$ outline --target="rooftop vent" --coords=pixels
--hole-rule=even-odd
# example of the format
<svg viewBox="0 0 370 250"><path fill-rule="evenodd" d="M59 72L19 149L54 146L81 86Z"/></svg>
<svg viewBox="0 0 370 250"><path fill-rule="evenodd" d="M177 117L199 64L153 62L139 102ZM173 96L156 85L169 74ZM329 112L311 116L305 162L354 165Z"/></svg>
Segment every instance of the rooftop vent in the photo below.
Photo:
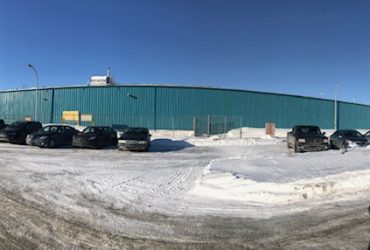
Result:
<svg viewBox="0 0 370 250"><path fill-rule="evenodd" d="M108 67L107 70L107 75L103 76L91 76L89 86L110 86L114 85L114 84L113 80L110 74L110 67Z"/></svg>

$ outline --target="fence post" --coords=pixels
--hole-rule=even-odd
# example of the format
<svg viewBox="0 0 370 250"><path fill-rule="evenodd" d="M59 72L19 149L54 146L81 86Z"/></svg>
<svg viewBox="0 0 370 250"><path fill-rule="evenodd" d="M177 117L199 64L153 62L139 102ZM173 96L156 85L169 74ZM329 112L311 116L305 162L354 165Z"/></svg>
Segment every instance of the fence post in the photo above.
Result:
<svg viewBox="0 0 370 250"><path fill-rule="evenodd" d="M211 132L211 116L209 115L208 114L208 118L207 121L208 119L207 124L208 136L210 136Z"/></svg>
<svg viewBox="0 0 370 250"><path fill-rule="evenodd" d="M197 131L196 133L197 127L197 123L196 125L197 121L196 119L197 119L194 115L193 120L193 125L192 123L193 126L194 136L197 136Z"/></svg>
<svg viewBox="0 0 370 250"><path fill-rule="evenodd" d="M243 128L242 121L242 117L240 117L240 138L241 140L243 136L242 133L242 126Z"/></svg>
<svg viewBox="0 0 370 250"><path fill-rule="evenodd" d="M227 128L227 116L225 116L224 119L224 131L223 132L226 138Z"/></svg>
<svg viewBox="0 0 370 250"><path fill-rule="evenodd" d="M172 124L173 138L175 135L175 119L173 115L172 117Z"/></svg>

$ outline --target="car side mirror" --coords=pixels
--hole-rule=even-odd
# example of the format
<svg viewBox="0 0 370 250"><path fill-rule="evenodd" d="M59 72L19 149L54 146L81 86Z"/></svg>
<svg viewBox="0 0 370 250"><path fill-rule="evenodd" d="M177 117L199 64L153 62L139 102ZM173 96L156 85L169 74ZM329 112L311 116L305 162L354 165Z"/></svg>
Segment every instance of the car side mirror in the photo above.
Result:
<svg viewBox="0 0 370 250"><path fill-rule="evenodd" d="M322 135L325 135L326 133L327 132L323 132Z"/></svg>
<svg viewBox="0 0 370 250"><path fill-rule="evenodd" d="M153 135L149 134L149 138L150 137Z"/></svg>

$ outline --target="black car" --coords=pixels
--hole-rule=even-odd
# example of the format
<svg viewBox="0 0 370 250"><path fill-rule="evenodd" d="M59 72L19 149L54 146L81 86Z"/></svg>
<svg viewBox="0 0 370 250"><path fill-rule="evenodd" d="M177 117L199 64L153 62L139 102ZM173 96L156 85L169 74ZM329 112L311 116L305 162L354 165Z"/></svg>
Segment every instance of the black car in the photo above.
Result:
<svg viewBox="0 0 370 250"><path fill-rule="evenodd" d="M72 144L74 147L95 148L102 148L106 146L116 146L117 144L118 139L117 137L117 133L114 129L110 127L96 126L86 127L81 133L79 133L73 136Z"/></svg>
<svg viewBox="0 0 370 250"><path fill-rule="evenodd" d="M150 146L150 138L151 136L147 128L127 128L123 133L119 139L118 144L118 149L121 150L146 151L148 151Z"/></svg>
<svg viewBox="0 0 370 250"><path fill-rule="evenodd" d="M1 120L0 118L0 130L1 130L7 127L7 126L2 118Z"/></svg>
<svg viewBox="0 0 370 250"><path fill-rule="evenodd" d="M78 133L78 131L72 127L67 125L48 125L33 133L28 135L26 139L26 144L33 145L41 147L46 147L53 148L62 145L72 145L72 136Z"/></svg>
<svg viewBox="0 0 370 250"><path fill-rule="evenodd" d="M364 136L368 141L368 145L370 142L370 131L369 131L365 133Z"/></svg>
<svg viewBox="0 0 370 250"><path fill-rule="evenodd" d="M0 141L3 142L8 142L21 144L25 144L25 140L27 135L32 133L42 128L42 124L40 122L34 121L19 121L13 123L5 128L0 132Z"/></svg>
<svg viewBox="0 0 370 250"><path fill-rule="evenodd" d="M360 147L367 146L368 142L368 140L361 133L356 130L337 130L335 133L330 136L330 143L332 148L336 149L360 146Z"/></svg>

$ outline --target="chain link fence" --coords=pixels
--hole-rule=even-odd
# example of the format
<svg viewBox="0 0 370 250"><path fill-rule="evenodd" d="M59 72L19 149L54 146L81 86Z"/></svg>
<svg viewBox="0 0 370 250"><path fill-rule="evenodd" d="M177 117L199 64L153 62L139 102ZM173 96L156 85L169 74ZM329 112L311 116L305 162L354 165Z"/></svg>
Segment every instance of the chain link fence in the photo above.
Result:
<svg viewBox="0 0 370 250"><path fill-rule="evenodd" d="M197 136L201 136L222 135L226 135L229 131L234 129L241 128L242 126L242 117L240 116L213 116L210 115L206 116L195 116L193 119L193 129L196 137Z"/></svg>

